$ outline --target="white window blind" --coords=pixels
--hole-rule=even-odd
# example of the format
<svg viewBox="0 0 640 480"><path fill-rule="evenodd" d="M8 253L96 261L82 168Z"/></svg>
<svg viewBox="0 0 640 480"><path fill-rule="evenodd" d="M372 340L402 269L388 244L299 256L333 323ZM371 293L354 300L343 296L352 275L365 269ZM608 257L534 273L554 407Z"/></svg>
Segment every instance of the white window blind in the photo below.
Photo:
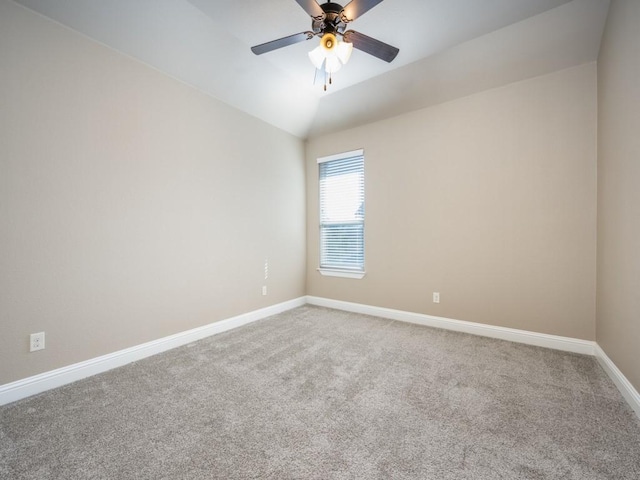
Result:
<svg viewBox="0 0 640 480"><path fill-rule="evenodd" d="M364 156L361 150L319 159L320 223L320 269L341 270L360 272L364 272Z"/></svg>

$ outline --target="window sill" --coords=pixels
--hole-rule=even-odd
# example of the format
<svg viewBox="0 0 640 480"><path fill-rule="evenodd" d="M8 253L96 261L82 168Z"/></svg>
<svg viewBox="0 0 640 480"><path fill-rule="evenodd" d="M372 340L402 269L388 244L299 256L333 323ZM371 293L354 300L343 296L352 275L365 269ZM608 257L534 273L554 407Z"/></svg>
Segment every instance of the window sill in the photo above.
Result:
<svg viewBox="0 0 640 480"><path fill-rule="evenodd" d="M355 271L341 270L318 268L318 272L322 275L325 276L340 277L344 278L361 279L365 276L366 272L362 271L362 272Z"/></svg>

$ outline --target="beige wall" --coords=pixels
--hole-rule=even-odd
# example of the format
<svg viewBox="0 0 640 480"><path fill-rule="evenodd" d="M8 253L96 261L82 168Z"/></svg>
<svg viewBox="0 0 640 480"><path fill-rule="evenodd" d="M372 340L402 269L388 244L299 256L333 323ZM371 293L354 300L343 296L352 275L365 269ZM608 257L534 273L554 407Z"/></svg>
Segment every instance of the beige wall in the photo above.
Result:
<svg viewBox="0 0 640 480"><path fill-rule="evenodd" d="M112 51L8 1L1 0L0 13L0 384L94 357L299 296L304 295L305 248L304 147L302 141L235 110L136 61ZM28 333L46 331L46 350L28 354ZM269 294L261 297L265 256L270 261Z"/></svg>
<svg viewBox="0 0 640 480"><path fill-rule="evenodd" d="M365 126L312 139L307 146L307 294L488 324L592 340L595 335L596 181L596 64L587 64ZM366 276L363 280L323 277L318 272L317 157L360 148L365 149L366 207ZM430 293L440 291L442 303L433 305Z"/></svg>
<svg viewBox="0 0 640 480"><path fill-rule="evenodd" d="M598 284L597 307L597 342L636 388L640 391L640 29L640 2L636 0L614 0L611 5L598 63L599 128L598 133Z"/></svg>

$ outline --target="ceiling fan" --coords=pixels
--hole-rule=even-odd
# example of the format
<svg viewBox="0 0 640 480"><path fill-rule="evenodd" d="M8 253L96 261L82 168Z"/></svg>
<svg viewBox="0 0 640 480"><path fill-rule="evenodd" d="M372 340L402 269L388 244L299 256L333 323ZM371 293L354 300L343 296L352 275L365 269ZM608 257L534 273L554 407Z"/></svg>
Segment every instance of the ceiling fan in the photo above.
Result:
<svg viewBox="0 0 640 480"><path fill-rule="evenodd" d="M352 0L345 6L329 1L321 5L315 0L295 0L311 17L312 21L311 30L292 35L251 47L254 54L259 55L300 42L312 39L316 36L321 37L320 46L308 54L316 68L325 72L325 91L326 89L326 75L329 75L329 83L331 83L331 75L347 62L353 47L387 62L393 61L399 52L399 49L354 30L346 30L348 24L383 1L384 0Z"/></svg>

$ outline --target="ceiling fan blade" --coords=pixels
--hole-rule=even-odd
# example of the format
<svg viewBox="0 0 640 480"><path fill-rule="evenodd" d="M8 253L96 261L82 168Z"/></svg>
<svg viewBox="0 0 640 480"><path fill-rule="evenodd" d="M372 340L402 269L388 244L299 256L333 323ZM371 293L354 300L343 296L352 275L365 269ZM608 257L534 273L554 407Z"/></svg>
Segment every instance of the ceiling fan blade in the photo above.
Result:
<svg viewBox="0 0 640 480"><path fill-rule="evenodd" d="M316 0L295 0L312 18L325 19L325 13L319 5Z"/></svg>
<svg viewBox="0 0 640 480"><path fill-rule="evenodd" d="M308 32L303 32L292 35L268 42L255 46L251 47L252 52L257 55L259 55L281 48L313 38L314 35L313 32L307 31Z"/></svg>
<svg viewBox="0 0 640 480"><path fill-rule="evenodd" d="M351 22L371 9L383 1L384 0L352 0L343 8L342 15L343 21L347 22Z"/></svg>
<svg viewBox="0 0 640 480"><path fill-rule="evenodd" d="M380 41L353 30L349 30L343 35L344 41L354 44L352 46L369 54L387 62L393 61L399 52L399 49Z"/></svg>

